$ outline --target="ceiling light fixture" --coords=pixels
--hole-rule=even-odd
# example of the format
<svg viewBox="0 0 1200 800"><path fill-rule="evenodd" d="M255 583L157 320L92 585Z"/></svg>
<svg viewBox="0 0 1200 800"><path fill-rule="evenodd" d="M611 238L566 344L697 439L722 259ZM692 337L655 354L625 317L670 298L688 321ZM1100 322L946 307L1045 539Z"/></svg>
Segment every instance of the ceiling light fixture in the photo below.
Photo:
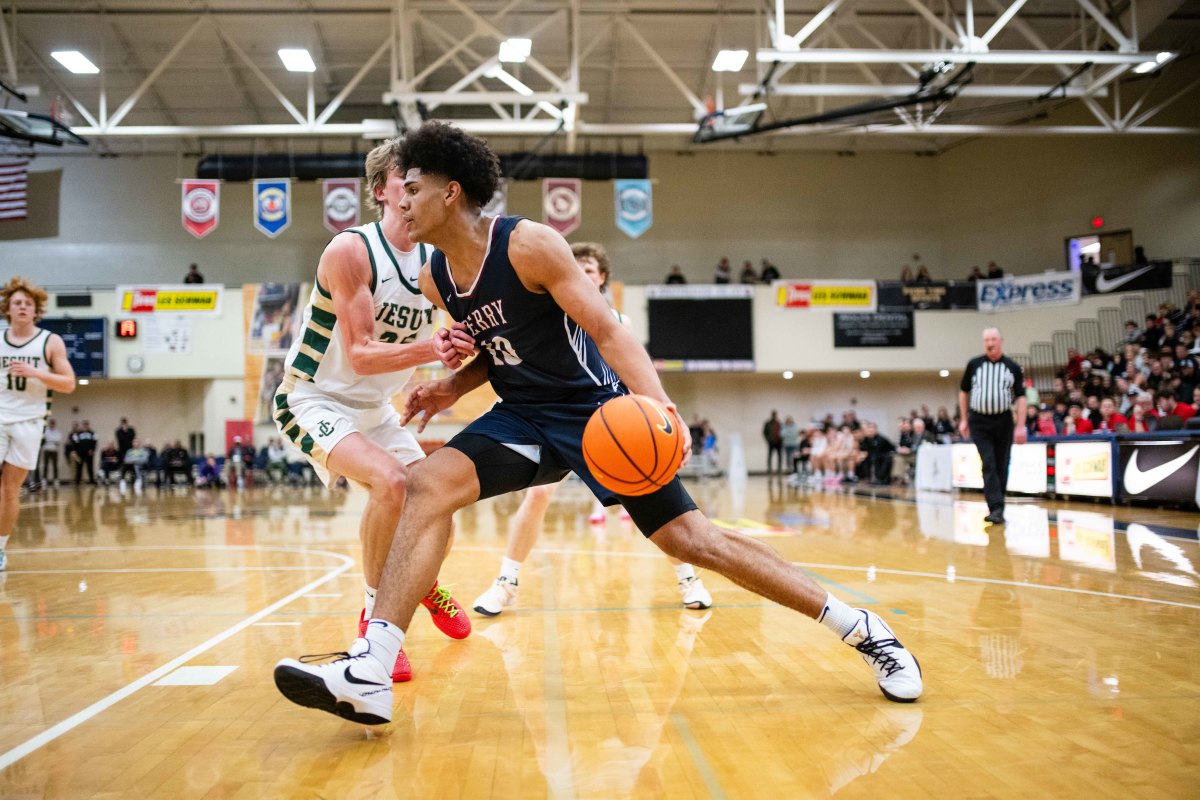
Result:
<svg viewBox="0 0 1200 800"><path fill-rule="evenodd" d="M1132 71L1137 74L1145 74L1155 70L1174 58L1176 54L1168 52L1159 52L1153 61L1146 61L1136 66Z"/></svg>
<svg viewBox="0 0 1200 800"><path fill-rule="evenodd" d="M299 48L285 48L278 50L278 54L286 69L291 72L305 72L310 73L315 72L316 67L311 55L307 49Z"/></svg>
<svg viewBox="0 0 1200 800"><path fill-rule="evenodd" d="M502 62L513 63L523 63L531 55L531 39L525 38L510 38L500 43L498 59Z"/></svg>
<svg viewBox="0 0 1200 800"><path fill-rule="evenodd" d="M738 72L742 69L749 55L748 50L729 50L723 49L718 52L712 64L712 70L718 72Z"/></svg>
<svg viewBox="0 0 1200 800"><path fill-rule="evenodd" d="M79 51L75 50L67 51L54 51L50 55L71 72L77 74L96 74L100 71L98 67Z"/></svg>

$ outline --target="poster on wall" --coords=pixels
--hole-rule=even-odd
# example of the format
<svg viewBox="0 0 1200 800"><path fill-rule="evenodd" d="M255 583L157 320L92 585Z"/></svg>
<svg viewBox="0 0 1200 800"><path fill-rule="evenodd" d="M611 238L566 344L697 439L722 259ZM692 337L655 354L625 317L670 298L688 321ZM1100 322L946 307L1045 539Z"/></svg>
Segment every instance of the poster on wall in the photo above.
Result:
<svg viewBox="0 0 1200 800"><path fill-rule="evenodd" d="M834 348L873 348L877 347L910 348L915 346L914 325L914 315L912 311L902 312L853 313L833 313Z"/></svg>
<svg viewBox="0 0 1200 800"><path fill-rule="evenodd" d="M193 331L192 318L182 314L157 314L148 316L141 321L140 335L144 352L148 354L187 354L192 352L192 335Z"/></svg>
<svg viewBox="0 0 1200 800"><path fill-rule="evenodd" d="M302 285L298 283L263 283L257 287L250 327L247 337L246 352L256 354L283 354L287 352L297 334L301 316L299 299L302 295Z"/></svg>
<svg viewBox="0 0 1200 800"><path fill-rule="evenodd" d="M263 359L263 367L259 385L258 396L253 417L255 424L271 423L273 419L272 415L274 411L274 396L284 378L284 356L270 356Z"/></svg>

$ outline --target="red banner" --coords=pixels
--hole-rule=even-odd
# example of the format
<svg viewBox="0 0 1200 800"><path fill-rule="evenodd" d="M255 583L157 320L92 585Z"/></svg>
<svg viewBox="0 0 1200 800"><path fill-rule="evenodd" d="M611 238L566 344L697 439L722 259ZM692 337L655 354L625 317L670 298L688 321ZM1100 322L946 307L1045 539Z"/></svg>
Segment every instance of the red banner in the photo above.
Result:
<svg viewBox="0 0 1200 800"><path fill-rule="evenodd" d="M543 221L565 237L577 229L581 223L581 179L548 178L543 180Z"/></svg>
<svg viewBox="0 0 1200 800"><path fill-rule="evenodd" d="M182 180L182 218L183 228L197 238L202 238L216 228L219 222L219 202L220 182L216 180Z"/></svg>
<svg viewBox="0 0 1200 800"><path fill-rule="evenodd" d="M322 182L323 192L324 226L333 233L337 233L360 224L360 199L361 185L359 179L327 179Z"/></svg>

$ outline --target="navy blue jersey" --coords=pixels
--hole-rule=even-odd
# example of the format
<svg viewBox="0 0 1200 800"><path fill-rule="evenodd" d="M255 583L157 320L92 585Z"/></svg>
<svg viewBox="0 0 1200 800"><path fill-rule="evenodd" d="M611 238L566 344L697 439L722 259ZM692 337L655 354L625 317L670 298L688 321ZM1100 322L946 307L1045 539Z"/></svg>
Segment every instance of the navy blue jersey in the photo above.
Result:
<svg viewBox="0 0 1200 800"><path fill-rule="evenodd" d="M509 403L598 403L625 391L614 371L604 362L592 338L571 319L548 293L532 293L521 282L508 257L509 237L522 217L493 218L488 249L474 285L460 292L454 282L444 254L435 250L430 259L431 277L452 318L465 324L487 362L489 382L502 400Z"/></svg>

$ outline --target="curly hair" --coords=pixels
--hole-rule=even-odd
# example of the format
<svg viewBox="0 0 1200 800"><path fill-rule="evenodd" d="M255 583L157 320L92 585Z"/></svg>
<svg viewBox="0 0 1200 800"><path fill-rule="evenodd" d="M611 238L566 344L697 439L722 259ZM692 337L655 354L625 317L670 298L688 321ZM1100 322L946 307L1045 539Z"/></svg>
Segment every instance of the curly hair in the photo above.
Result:
<svg viewBox="0 0 1200 800"><path fill-rule="evenodd" d="M489 203L500 185L500 161L486 142L446 123L432 120L424 122L417 130L408 133L401 146L400 167L404 172L416 168L425 173L438 175L460 184L468 200L477 207L482 207Z"/></svg>
<svg viewBox="0 0 1200 800"><path fill-rule="evenodd" d="M607 288L611 275L611 262L603 245L593 242L580 242L571 245L571 251L577 261L586 258L590 258L596 261L599 273L603 276L603 282L600 288L602 292Z"/></svg>
<svg viewBox="0 0 1200 800"><path fill-rule="evenodd" d="M389 171L394 167L399 167L402 144L402 138L392 138L385 141L370 151L365 158L365 183L364 194L368 206L373 209L379 219L383 218L383 204L375 197L375 188L381 188L385 185Z"/></svg>
<svg viewBox="0 0 1200 800"><path fill-rule="evenodd" d="M7 319L9 310L9 303L13 294L19 291L27 294L33 301L35 305L34 323L40 321L44 314L48 300L48 293L43 289L30 283L20 276L15 276L0 288L0 315Z"/></svg>

